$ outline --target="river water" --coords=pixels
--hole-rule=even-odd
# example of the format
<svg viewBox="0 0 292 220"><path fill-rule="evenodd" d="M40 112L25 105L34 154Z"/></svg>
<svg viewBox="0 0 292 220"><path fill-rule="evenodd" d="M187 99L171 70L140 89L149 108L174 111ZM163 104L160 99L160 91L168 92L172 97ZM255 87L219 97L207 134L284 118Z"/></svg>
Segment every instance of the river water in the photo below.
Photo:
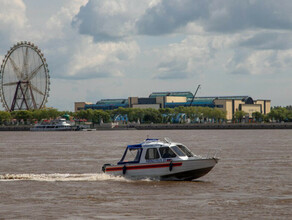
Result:
<svg viewBox="0 0 292 220"><path fill-rule="evenodd" d="M164 218L173 219L292 219L292 130L151 130L144 131L126 130L124 131L55 132L0 132L0 219L160 219ZM101 168L104 163L115 163L120 159L126 145L139 143L146 138L161 138L168 137L174 141L184 143L196 154L205 155L215 149L220 149L220 161L210 173L196 181L176 181L128 180L121 177L112 177L101 173Z"/></svg>

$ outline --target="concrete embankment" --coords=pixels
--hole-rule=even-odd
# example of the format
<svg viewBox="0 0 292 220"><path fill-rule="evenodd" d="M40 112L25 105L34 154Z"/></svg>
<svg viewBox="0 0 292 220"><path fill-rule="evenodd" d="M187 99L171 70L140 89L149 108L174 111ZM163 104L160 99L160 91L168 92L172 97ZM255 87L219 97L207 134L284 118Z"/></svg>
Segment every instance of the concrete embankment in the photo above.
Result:
<svg viewBox="0 0 292 220"><path fill-rule="evenodd" d="M0 131L29 131L32 126L0 126Z"/></svg>
<svg viewBox="0 0 292 220"><path fill-rule="evenodd" d="M119 125L114 127L102 126L95 126L94 129L99 130L160 130L191 129L292 129L292 123L234 123L236 124L230 123L218 124L208 123L204 124L203 123L199 124L127 124ZM28 126L20 125L18 126L0 126L0 131L29 131L32 126L26 125Z"/></svg>
<svg viewBox="0 0 292 220"><path fill-rule="evenodd" d="M234 124L230 123L222 124L213 124L210 123L206 124L145 124L135 125L134 127L139 130L159 130L178 129L292 129L292 123L238 123Z"/></svg>

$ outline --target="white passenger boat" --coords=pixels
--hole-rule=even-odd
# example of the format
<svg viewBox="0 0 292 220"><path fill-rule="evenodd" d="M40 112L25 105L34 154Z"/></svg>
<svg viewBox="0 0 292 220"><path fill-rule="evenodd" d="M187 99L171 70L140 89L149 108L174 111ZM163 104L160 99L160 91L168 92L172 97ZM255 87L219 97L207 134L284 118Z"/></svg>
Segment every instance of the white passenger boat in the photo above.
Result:
<svg viewBox="0 0 292 220"><path fill-rule="evenodd" d="M76 129L75 127L68 123L65 119L61 118L62 119L55 120L48 123L42 122L40 124L36 124L33 128L30 129L30 131L71 131Z"/></svg>
<svg viewBox="0 0 292 220"><path fill-rule="evenodd" d="M198 156L194 154L184 145L180 143L171 142L168 138L163 141L156 139L147 139L143 142L135 145L128 145L121 160L116 165L108 164L103 164L102 171L106 173L117 176L123 176L136 179L146 178L164 180L191 180L196 179L205 175L217 164L218 160L215 155L211 157L205 156L207 157Z"/></svg>

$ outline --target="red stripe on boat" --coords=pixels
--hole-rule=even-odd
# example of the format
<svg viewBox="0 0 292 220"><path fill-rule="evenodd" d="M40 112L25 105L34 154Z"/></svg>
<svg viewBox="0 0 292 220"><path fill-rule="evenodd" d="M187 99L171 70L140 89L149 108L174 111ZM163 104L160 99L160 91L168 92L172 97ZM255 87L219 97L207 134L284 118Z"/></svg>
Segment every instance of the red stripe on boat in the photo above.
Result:
<svg viewBox="0 0 292 220"><path fill-rule="evenodd" d="M170 163L167 163L163 164L155 164L143 165L127 166L126 167L127 170L131 170L144 169L161 168L168 167L170 166ZM106 171L119 171L123 170L123 166L121 167L112 167L106 168ZM173 167L179 166L182 166L182 162L172 163Z"/></svg>

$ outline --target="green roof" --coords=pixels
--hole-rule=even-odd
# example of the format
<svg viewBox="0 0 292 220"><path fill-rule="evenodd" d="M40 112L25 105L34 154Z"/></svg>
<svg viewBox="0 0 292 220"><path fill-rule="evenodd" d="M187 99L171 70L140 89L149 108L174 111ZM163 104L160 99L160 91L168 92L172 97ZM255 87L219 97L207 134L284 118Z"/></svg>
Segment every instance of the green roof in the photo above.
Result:
<svg viewBox="0 0 292 220"><path fill-rule="evenodd" d="M169 96L186 97L188 102L189 102L193 99L193 95L191 92L187 91L182 91L184 92L154 92L149 95L149 98L153 98L160 97ZM211 96L209 97L195 97L195 100L200 101L204 101L202 102L208 101L212 101L216 99L223 100L241 100L245 101L249 99L253 100L248 96Z"/></svg>
<svg viewBox="0 0 292 220"><path fill-rule="evenodd" d="M228 100L241 100L249 98L249 96L214 96L210 97L198 97L198 99L213 99Z"/></svg>
<svg viewBox="0 0 292 220"><path fill-rule="evenodd" d="M126 104L128 103L128 99L102 99L95 104Z"/></svg>
<svg viewBox="0 0 292 220"><path fill-rule="evenodd" d="M187 97L188 99L193 97L193 94L192 93L187 91L188 92L154 92L149 95L149 98L161 97L162 95L162 97L167 96L174 96L183 97Z"/></svg>

